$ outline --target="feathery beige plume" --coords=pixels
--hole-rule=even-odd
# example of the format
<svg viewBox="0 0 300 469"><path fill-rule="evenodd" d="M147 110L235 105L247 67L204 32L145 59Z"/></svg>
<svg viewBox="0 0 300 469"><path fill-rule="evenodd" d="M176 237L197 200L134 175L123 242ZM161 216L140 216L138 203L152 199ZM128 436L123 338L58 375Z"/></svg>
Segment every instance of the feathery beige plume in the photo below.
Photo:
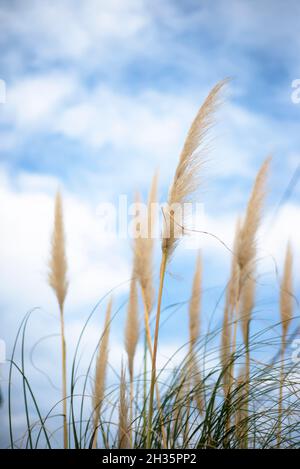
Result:
<svg viewBox="0 0 300 469"><path fill-rule="evenodd" d="M222 328L221 343L221 362L223 370L223 382L224 394L227 395L229 390L230 380L230 369L229 365L231 360L231 323L233 319L233 312L236 305L239 277L239 269L236 257L237 244L238 244L240 228L240 220L238 219L236 224L233 247L233 252L232 256L230 278L227 286Z"/></svg>
<svg viewBox="0 0 300 469"><path fill-rule="evenodd" d="M236 258L239 269L239 278L235 309L234 308L235 317L233 318L234 328L232 342L232 356L234 356L236 350L237 332L239 319L241 295L244 287L248 279L253 278L255 267L257 245L256 240L257 234L261 220L266 190L266 183L271 159L269 156L264 162L257 175L255 181L248 203L245 217L239 232L239 236L236 253ZM249 360L249 343L246 343L247 353L247 360ZM232 362L231 377L234 378L234 364ZM255 286L250 284L252 289ZM248 332L245 336L248 337Z"/></svg>
<svg viewBox="0 0 300 469"><path fill-rule="evenodd" d="M55 206L54 228L51 243L51 256L49 264L50 269L48 276L49 283L56 295L61 312L63 309L64 303L68 288L67 271L67 265L65 247L65 239L63 221L62 199L59 190L56 195Z"/></svg>
<svg viewBox="0 0 300 469"><path fill-rule="evenodd" d="M240 288L245 279L252 270L256 255L256 237L262 215L263 206L266 190L266 183L271 159L270 157L265 160L258 173L255 182L248 204L246 214L240 233L236 256L237 256L237 260L240 270Z"/></svg>
<svg viewBox="0 0 300 469"><path fill-rule="evenodd" d="M128 449L131 447L130 442L130 434L128 422L128 402L126 394L126 380L125 371L122 364L121 375L120 385L119 410L119 424L118 433L119 445L119 449Z"/></svg>
<svg viewBox="0 0 300 469"><path fill-rule="evenodd" d="M156 219L155 204L157 203L158 181L158 173L155 173L152 182L148 199L147 212L147 219L144 221L147 226L147 236L139 236L135 239L134 248L134 274L140 284L148 314L150 314L153 307L154 299L153 272L153 254L155 242L155 227ZM137 202L141 199L138 195Z"/></svg>
<svg viewBox="0 0 300 469"><path fill-rule="evenodd" d="M293 288L292 271L293 259L291 245L292 244L288 243L286 251L284 270L281 286L280 299L280 311L282 324L283 336L283 340L285 344L285 341L289 326L293 316Z"/></svg>
<svg viewBox="0 0 300 469"><path fill-rule="evenodd" d="M253 277L253 271L245 280L243 286L241 296L241 303L240 314L241 326L243 335L243 339L246 346L249 342L249 326L251 318L252 311L254 306L255 296L255 280Z"/></svg>
<svg viewBox="0 0 300 469"><path fill-rule="evenodd" d="M200 327L200 314L201 292L201 280L202 272L201 257L199 252L196 262L196 267L194 275L192 291L189 307L189 320L190 342L191 351L192 351L197 340L199 335Z"/></svg>
<svg viewBox="0 0 300 469"><path fill-rule="evenodd" d="M147 218L140 223L145 223L147 230L141 228L141 235L136 237L134 244L134 259L133 263L134 267L134 275L139 282L141 289L144 311L145 328L147 345L152 361L153 357L153 349L151 339L151 333L150 329L149 318L154 302L155 292L154 294L153 277L153 258L155 242L155 229L156 219L158 183L158 173L156 172L153 178L148 198L147 211ZM166 433L162 423L161 424L161 428L163 440L163 446L166 447ZM158 407L160 408L160 401L159 388L157 383L155 383L156 392ZM136 195L136 203L140 202L141 198L139 194ZM132 403L133 399L131 399L130 413L132 417ZM144 393L146 396L146 387L144 387Z"/></svg>
<svg viewBox="0 0 300 469"><path fill-rule="evenodd" d="M236 305L237 298L238 294L239 278L239 266L237 260L237 254L239 239L240 239L241 221L239 216L236 223L235 230L233 248L233 252L231 266L230 278L227 290L227 297L226 301L228 305L230 312L230 320L234 319L233 318L233 312Z"/></svg>
<svg viewBox="0 0 300 469"><path fill-rule="evenodd" d="M65 241L63 217L62 200L59 190L56 195L55 204L54 227L51 243L51 253L49 265L48 281L55 293L59 305L60 313L61 340L62 360L62 396L63 418L63 428L64 448L68 448L67 412L67 386L66 345L64 327L64 304L68 288L67 271L67 265L65 247Z"/></svg>
<svg viewBox="0 0 300 469"><path fill-rule="evenodd" d="M257 234L261 220L266 190L266 183L271 159L269 156L262 165L256 177L255 181L248 203L245 217L242 225L239 231L239 236L236 253L236 258L239 269L239 278L235 309L234 308L235 317L233 318L234 324L234 329L232 341L232 355L234 355L236 349L237 331L239 319L241 296L245 285L254 274L256 258L256 252L257 248L256 241ZM254 284L248 283L248 294L254 288ZM246 343L247 353L247 360L249 360L249 342ZM244 337L248 339L248 331L246 334L245 323L244 324ZM234 364L232 364L231 376L234 377ZM248 330L249 322L246 322Z"/></svg>
<svg viewBox="0 0 300 469"><path fill-rule="evenodd" d="M264 162L257 175L248 204L244 221L240 230L240 233L236 256L239 268L239 281L237 297L236 301L233 339L232 348L232 354L235 354L237 335L237 327L241 314L242 318L242 329L246 350L246 355L245 374L246 378L245 389L245 411L246 421L248 418L250 379L250 355L249 332L249 327L254 300L255 283L254 278L257 245L256 247L256 240L257 234L261 220L266 190L266 183L271 159L269 156ZM245 422L245 437L244 444L247 449L248 446L248 426ZM231 377L234 378L234 363L232 363L231 372ZM242 314L240 310L242 306Z"/></svg>
<svg viewBox="0 0 300 469"><path fill-rule="evenodd" d="M138 341L139 335L138 303L137 288L135 278L131 279L128 307L127 314L127 319L125 333L125 348L127 353L128 359L128 365L131 382L133 378L134 364L134 358Z"/></svg>
<svg viewBox="0 0 300 469"><path fill-rule="evenodd" d="M106 375L108 359L108 352L109 340L110 328L112 305L112 299L110 299L107 307L105 320L104 329L99 346L96 361L95 381L94 388L93 399L94 421L94 432L93 447L96 448L97 442L98 427L100 415L104 397L105 389Z"/></svg>
<svg viewBox="0 0 300 469"><path fill-rule="evenodd" d="M220 93L224 86L228 80L224 80L215 85L207 97L197 114L189 130L179 161L172 184L169 191L169 195L167 205L164 211L164 224L162 238L162 249L168 257L172 254L180 237L184 234L184 230L182 216L182 205L186 202L192 202L195 195L198 191L201 179L201 170L205 161L204 156L209 147L206 138L214 120L214 116L220 100Z"/></svg>

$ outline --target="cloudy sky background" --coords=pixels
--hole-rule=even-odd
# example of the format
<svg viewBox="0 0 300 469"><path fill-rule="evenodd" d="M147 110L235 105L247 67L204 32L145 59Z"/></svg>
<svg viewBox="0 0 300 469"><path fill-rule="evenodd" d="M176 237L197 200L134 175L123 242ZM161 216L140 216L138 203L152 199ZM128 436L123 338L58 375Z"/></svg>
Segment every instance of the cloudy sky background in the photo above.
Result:
<svg viewBox="0 0 300 469"><path fill-rule="evenodd" d="M6 342L8 357L18 325L26 312L37 305L41 309L28 328L28 351L39 338L58 332L59 325L55 300L46 282L49 244L53 214L53 197L59 185L64 195L70 286L66 307L67 337L71 353L83 321L99 299L115 286L115 311L125 302L130 276L131 251L129 241L106 238L97 208L101 202L117 203L119 194L127 194L130 201L138 189L145 197L154 171L159 168L161 201L165 198L187 130L197 110L211 87L222 78L232 76L214 133L214 144L206 170L201 198L205 208L207 229L230 245L237 215L243 212L256 173L268 153L273 155L265 222L259 238L260 254L256 328L278 320L276 301L278 293L277 265L280 274L287 238L291 239L295 252L295 289L299 295L300 186L296 184L283 205L276 209L300 163L299 105L292 102L292 81L300 77L299 53L300 45L299 29L300 5L297 1L205 1L90 0L36 1L0 0L0 78L6 82L6 102L0 105L0 277L1 335ZM204 236L201 243L204 264L203 305L203 331L212 319L216 327L221 324L221 306L212 314L227 279L230 257L223 245ZM165 305L188 300L196 252L181 246L169 267L164 301ZM187 340L186 310L182 307L168 322L161 334L160 364ZM35 349L34 364L52 376L55 385L59 387L59 340L53 337ZM50 386L46 377L29 366L36 392L42 394L41 405L44 410L60 395ZM118 367L122 356L124 307L112 332L111 365ZM105 300L96 312L94 326L88 331L87 342L96 343L104 315ZM14 412L15 423L21 435L23 423L22 402L17 402ZM7 445L7 423L1 426L1 445ZM1 365L2 389L6 382L8 365Z"/></svg>

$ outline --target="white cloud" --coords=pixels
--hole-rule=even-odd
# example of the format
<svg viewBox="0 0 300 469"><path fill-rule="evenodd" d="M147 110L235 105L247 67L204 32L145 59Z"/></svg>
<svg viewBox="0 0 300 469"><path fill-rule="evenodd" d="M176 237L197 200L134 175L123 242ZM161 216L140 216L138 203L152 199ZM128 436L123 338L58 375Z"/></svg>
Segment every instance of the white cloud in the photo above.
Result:
<svg viewBox="0 0 300 469"><path fill-rule="evenodd" d="M143 155L151 154L153 158L160 158L164 154L168 154L182 143L184 133L197 109L197 104L192 103L189 97L185 98L152 90L145 90L138 94L130 96L120 93L105 85L101 85L91 89L84 89L79 80L75 76L58 72L54 72L46 75L40 74L28 76L19 80L9 88L7 102L2 118L5 123L12 123L15 127L15 132L31 132L32 137L42 130L48 133L59 133L70 139L76 140L94 147L99 147L108 144L118 149L127 148L133 148Z"/></svg>
<svg viewBox="0 0 300 469"><path fill-rule="evenodd" d="M151 172L159 165L162 179L171 178L170 161L174 168L187 131L201 103L210 89L203 87L198 103L191 94L178 95L147 89L131 95L117 91L107 85L99 85L89 89L82 86L77 76L55 72L49 75L33 75L17 82L9 91L8 101L2 119L14 124L20 139L24 134L33 139L41 130L49 135L60 134L67 140L76 141L95 150L106 146L117 155L117 166L121 160L126 160L132 179L138 181ZM212 160L213 172L219 177L224 178L238 175L245 177L254 176L253 163L257 159L257 155L265 155L274 145L274 130L278 127L276 123L229 101L220 112L219 125L211 134L219 135L212 145ZM281 146L289 141L289 134L276 133L275 145Z"/></svg>
<svg viewBox="0 0 300 469"><path fill-rule="evenodd" d="M72 138L82 140L93 146L111 145L118 149L126 148L133 148L139 152L141 156L151 154L154 159L156 155L169 154L175 148L179 146L179 141L183 139L183 133L193 113L195 106L188 101L174 96L146 90L135 96L129 96L115 92L108 87L102 86L84 97L81 103L66 108L57 119L57 130Z"/></svg>
<svg viewBox="0 0 300 469"><path fill-rule="evenodd" d="M57 113L67 98L73 95L76 91L76 86L74 78L65 74L57 73L47 73L49 74L31 76L18 81L15 85L9 87L7 95L7 105L5 108L5 114L7 111L7 118L15 124L17 131L27 130L36 131L43 126L47 125L51 119L55 119Z"/></svg>
<svg viewBox="0 0 300 469"><path fill-rule="evenodd" d="M47 75L39 74L28 76L15 82L8 90L8 100L2 115L3 124L12 124L13 129L2 134L1 143L2 149L13 149L25 138L32 140L41 132L49 136L61 135L66 143L70 141L79 143L90 148L92 153L106 147L105 157L113 169L116 186L118 177L122 178L125 168L129 169L132 185L138 188L144 187L149 181L149 176L159 166L162 183L169 182L172 176L171 164L174 169L187 131L202 101L210 88L202 86L198 102L193 94L185 92L181 95L171 92L167 93L147 88L130 95L105 84L89 88L84 86L76 74L53 72ZM292 148L296 129L289 124L282 133L282 123L271 117L263 116L242 106L228 100L220 110L217 127L211 132L214 138L208 165L214 177L222 179L238 177L245 179L254 178L257 167L256 162L274 150L277 157L281 157L280 153ZM84 155L85 171L89 170L87 163L88 153ZM298 156L292 152L294 161ZM14 136L18 133L18 139Z"/></svg>
<svg viewBox="0 0 300 469"><path fill-rule="evenodd" d="M0 16L4 31L13 33L18 40L22 42L22 47L34 50L35 59L39 61L63 59L68 60L75 60L84 58L93 50L98 50L98 58L107 54L107 43L111 41L134 39L147 25L148 20L144 4L135 0L112 0L108 2L93 0L88 0L74 4L74 0L55 1L45 0L41 2L35 0L26 5L18 4L18 14L16 14L15 9L8 4L1 6Z"/></svg>

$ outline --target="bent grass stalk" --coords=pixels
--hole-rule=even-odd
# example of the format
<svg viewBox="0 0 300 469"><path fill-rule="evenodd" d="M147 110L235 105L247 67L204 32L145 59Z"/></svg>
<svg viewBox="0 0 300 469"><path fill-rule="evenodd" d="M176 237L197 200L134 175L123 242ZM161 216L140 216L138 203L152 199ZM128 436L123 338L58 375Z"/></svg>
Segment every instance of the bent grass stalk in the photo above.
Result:
<svg viewBox="0 0 300 469"><path fill-rule="evenodd" d="M148 420L147 445L149 449L151 442L152 422L153 414L154 390L156 379L156 365L158 342L162 297L166 267L167 263L175 249L178 241L184 233L182 229L177 227L185 226L181 223L174 223L173 210L173 206L182 206L183 202L192 201L199 188L200 178L200 173L204 162L203 155L207 150L205 142L208 132L213 123L214 115L218 105L221 91L228 80L223 80L216 85L209 94L201 107L192 124L188 133L170 189L164 223L162 239L162 254L160 270L159 288L156 317L150 388Z"/></svg>
<svg viewBox="0 0 300 469"><path fill-rule="evenodd" d="M239 234L237 246L236 259L239 269L238 278L239 276L237 293L235 301L233 324L234 330L233 335L232 352L232 356L234 356L236 350L237 330L239 319L240 300L241 298L242 290L246 281L252 274L256 258L256 242L257 234L261 221L264 202L266 189L266 183L271 159L269 156L264 162L257 175L255 181L249 200L244 221L239 231ZM232 376L231 385L234 378L234 365L232 360L231 376Z"/></svg>
<svg viewBox="0 0 300 469"><path fill-rule="evenodd" d="M142 298L144 307L145 329L145 340L146 350L147 346L150 354L151 362L152 364L153 356L153 351L151 338L151 334L149 322L149 314L147 308L147 303L146 298L144 293L144 289L141 289L142 293ZM156 396L159 412L160 423L161 433L162 431L163 446L166 450L167 447L167 440L166 431L163 424L162 419L162 409L160 396L159 387L157 381L155 381L155 390ZM144 401L146 404L146 397ZM146 375L145 378L145 384L146 382Z"/></svg>
<svg viewBox="0 0 300 469"><path fill-rule="evenodd" d="M136 237L134 245L134 272L140 284L144 313L145 334L144 349L144 403L146 403L147 397L147 347L150 353L151 363L153 358L153 354L150 324L149 320L154 301L153 272L153 267L154 233L156 221L156 215L152 207L157 203L158 181L158 173L156 172L153 177L149 194L147 208L147 218L143 221L146 225L147 230L146 237L142 233ZM160 414L161 428L164 448L167 448L167 438L165 429L161 420L161 403L158 383L155 383L156 396ZM144 428L146 428L147 419L146 416L146 406L144 406ZM140 196L138 195L136 201L140 202Z"/></svg>
<svg viewBox="0 0 300 469"><path fill-rule="evenodd" d="M248 203L245 217L239 232L236 255L236 259L238 266L238 286L235 301L235 306L233 312L233 334L231 355L230 380L230 384L229 391L231 391L235 379L234 366L234 356L236 352L237 333L239 320L239 316L241 304L241 297L246 284L253 275L256 258L256 242L257 234L261 221L264 202L266 189L266 182L271 159L269 156L264 162L257 175L255 181ZM246 340L246 356L247 366L250 366L249 362L250 358L249 353L249 331L250 317L247 325L247 333L244 326L244 337ZM246 433L245 444L247 446L247 434Z"/></svg>

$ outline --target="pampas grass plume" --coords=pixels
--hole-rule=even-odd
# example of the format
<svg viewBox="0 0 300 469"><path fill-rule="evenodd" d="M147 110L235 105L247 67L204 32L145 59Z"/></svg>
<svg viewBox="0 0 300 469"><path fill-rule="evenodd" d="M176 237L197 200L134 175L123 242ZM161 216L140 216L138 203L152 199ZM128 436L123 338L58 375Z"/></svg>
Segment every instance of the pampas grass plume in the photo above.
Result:
<svg viewBox="0 0 300 469"><path fill-rule="evenodd" d="M63 218L62 198L59 190L56 195L55 205L54 228L51 243L51 255L49 265L49 269L48 280L50 285L54 291L61 311L63 311L64 304L68 289L67 270L67 265L65 247L65 240Z"/></svg>
<svg viewBox="0 0 300 469"><path fill-rule="evenodd" d="M51 250L49 266L48 281L55 293L59 305L60 315L61 340L62 360L62 395L63 417L63 426L64 448L68 448L67 412L67 380L66 351L66 345L64 327L64 304L68 289L67 270L67 265L65 245L65 240L63 216L62 200L60 192L58 190L55 200L54 226L51 243Z"/></svg>
<svg viewBox="0 0 300 469"><path fill-rule="evenodd" d="M165 253L168 259L176 247L178 239L184 234L184 228L181 223L181 220L176 220L176 215L172 207L181 206L187 202L192 202L196 193L198 192L201 181L201 171L205 162L206 153L208 150L208 143L206 139L209 131L214 121L214 116L220 102L220 96L221 92L228 80L223 80L215 85L200 108L190 128L182 150L172 183L170 187L168 200L166 209L164 212L164 225L162 237L162 249Z"/></svg>
<svg viewBox="0 0 300 469"><path fill-rule="evenodd" d="M280 310L282 325L283 335L283 339L285 343L285 341L289 326L293 316L293 288L292 273L293 259L291 245L292 244L288 243L286 251L284 269L283 277L281 286L280 303Z"/></svg>

